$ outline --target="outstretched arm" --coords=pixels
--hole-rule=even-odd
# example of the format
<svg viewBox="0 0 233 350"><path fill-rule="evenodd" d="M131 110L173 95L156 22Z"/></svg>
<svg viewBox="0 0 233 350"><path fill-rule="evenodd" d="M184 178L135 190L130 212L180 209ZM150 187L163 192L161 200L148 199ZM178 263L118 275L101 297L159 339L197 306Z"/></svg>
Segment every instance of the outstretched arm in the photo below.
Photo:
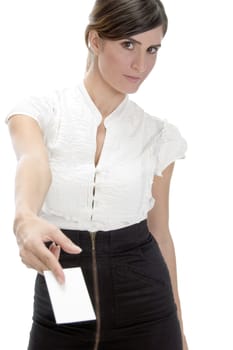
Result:
<svg viewBox="0 0 233 350"><path fill-rule="evenodd" d="M174 162L165 169L163 173L163 177L156 176L153 184L152 191L153 197L157 200L154 206L148 214L148 227L150 231L155 238L159 245L160 249L168 267L170 275L173 291L175 302L177 306L178 313L178 317L180 322L181 329L183 336L183 349L186 350L188 349L185 337L183 331L183 326L181 309L178 290L177 281L177 273L175 251L173 241L170 233L169 226L169 194L170 184L174 166Z"/></svg>
<svg viewBox="0 0 233 350"><path fill-rule="evenodd" d="M69 253L79 253L80 249L76 246L55 226L42 219L38 216L51 183L52 178L48 160L47 150L45 146L42 133L40 128L36 121L29 117L15 115L10 118L9 123L9 129L18 162L15 181L15 209L14 232L16 236L19 249L22 260L27 266L35 269L39 272L46 270L51 270L60 282L64 282L64 273L58 261L59 246ZM50 249L47 249L44 243L50 241L54 242Z"/></svg>

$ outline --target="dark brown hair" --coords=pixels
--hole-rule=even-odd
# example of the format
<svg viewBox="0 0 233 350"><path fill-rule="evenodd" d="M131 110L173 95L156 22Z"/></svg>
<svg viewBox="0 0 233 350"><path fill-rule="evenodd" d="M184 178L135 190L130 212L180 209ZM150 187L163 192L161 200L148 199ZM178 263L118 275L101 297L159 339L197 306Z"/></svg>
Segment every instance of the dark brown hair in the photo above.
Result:
<svg viewBox="0 0 233 350"><path fill-rule="evenodd" d="M138 34L155 28L159 26L163 26L163 31L165 36L168 26L168 22L164 7L160 0L96 0L89 18L89 24L86 29L85 36L86 45L88 46L88 42L89 32L92 30L96 30L101 38L112 40L118 40Z"/></svg>

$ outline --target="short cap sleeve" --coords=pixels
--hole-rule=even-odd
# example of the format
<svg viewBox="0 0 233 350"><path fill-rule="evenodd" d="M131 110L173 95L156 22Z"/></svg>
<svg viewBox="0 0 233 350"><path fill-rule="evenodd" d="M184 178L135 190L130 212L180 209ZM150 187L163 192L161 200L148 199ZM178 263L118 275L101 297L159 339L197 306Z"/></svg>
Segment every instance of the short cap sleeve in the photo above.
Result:
<svg viewBox="0 0 233 350"><path fill-rule="evenodd" d="M26 98L17 103L10 111L6 117L5 122L8 123L9 119L14 115L25 115L30 117L37 121L41 129L45 132L46 132L47 127L54 113L55 108L54 107L54 101L53 96L42 97L38 97L32 96L27 98Z"/></svg>
<svg viewBox="0 0 233 350"><path fill-rule="evenodd" d="M181 135L178 129L173 125L169 123L165 120L161 131L158 137L156 147L157 151L156 164L154 175L161 176L166 167L178 159L185 158L185 154L187 149L187 143L185 139Z"/></svg>

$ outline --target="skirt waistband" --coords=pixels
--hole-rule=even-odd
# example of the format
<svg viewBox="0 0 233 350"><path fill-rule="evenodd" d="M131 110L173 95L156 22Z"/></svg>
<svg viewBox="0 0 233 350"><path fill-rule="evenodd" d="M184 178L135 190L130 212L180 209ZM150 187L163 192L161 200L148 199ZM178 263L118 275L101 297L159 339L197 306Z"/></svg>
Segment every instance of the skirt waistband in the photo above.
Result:
<svg viewBox="0 0 233 350"><path fill-rule="evenodd" d="M96 231L96 250L103 252L106 250L108 252L115 252L126 251L131 249L135 249L136 247L141 245L145 242L151 239L151 235L148 229L147 220L144 220L139 223L122 228L114 230L108 231ZM86 250L91 250L91 236L92 232L87 231L64 229L60 230L75 243Z"/></svg>

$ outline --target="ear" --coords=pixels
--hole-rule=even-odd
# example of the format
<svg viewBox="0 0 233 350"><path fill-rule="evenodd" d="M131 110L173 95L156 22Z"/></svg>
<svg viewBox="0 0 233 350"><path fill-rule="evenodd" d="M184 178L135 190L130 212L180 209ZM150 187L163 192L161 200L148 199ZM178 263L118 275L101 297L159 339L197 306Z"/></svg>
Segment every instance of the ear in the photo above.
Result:
<svg viewBox="0 0 233 350"><path fill-rule="evenodd" d="M89 49L94 53L92 54L98 55L102 48L102 40L99 36L97 32L98 31L92 30L89 33L88 39L89 45Z"/></svg>

